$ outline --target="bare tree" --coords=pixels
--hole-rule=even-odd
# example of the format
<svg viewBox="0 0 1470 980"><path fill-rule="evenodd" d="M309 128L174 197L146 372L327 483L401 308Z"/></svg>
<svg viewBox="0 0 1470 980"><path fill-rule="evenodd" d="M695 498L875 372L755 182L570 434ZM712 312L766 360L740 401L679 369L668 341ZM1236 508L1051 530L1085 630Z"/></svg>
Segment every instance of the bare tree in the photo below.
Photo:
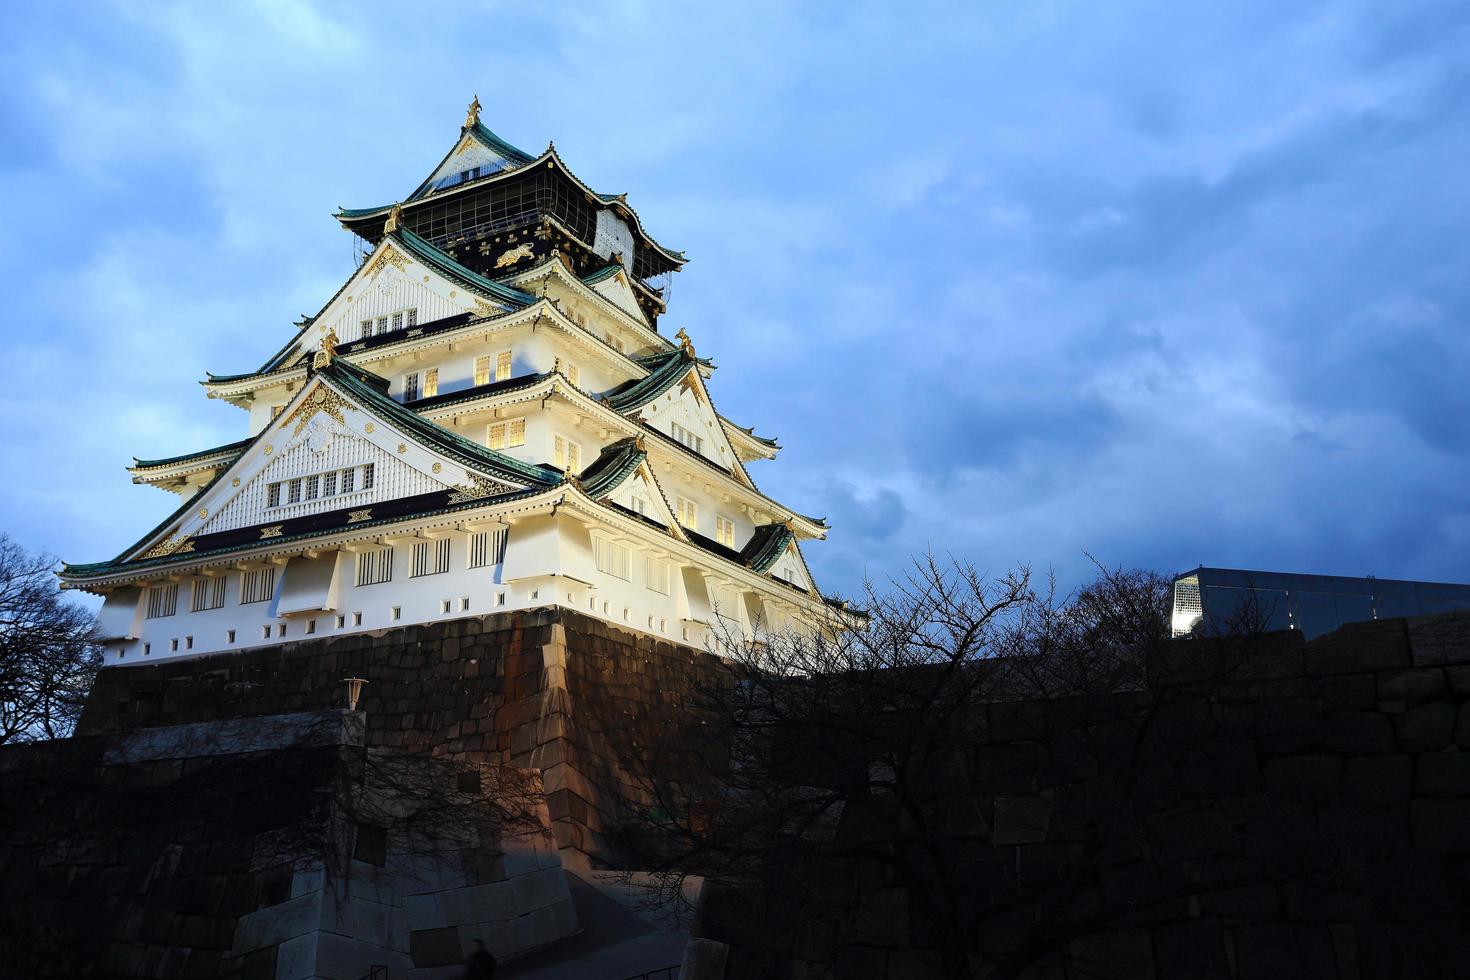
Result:
<svg viewBox="0 0 1470 980"><path fill-rule="evenodd" d="M1097 579L1076 593L1060 596L1052 580L1037 584L1026 568L992 579L965 562L943 562L930 555L888 590L867 589L867 626L800 635L725 637L729 671L697 690L688 718L642 755L626 805L625 839L635 866L660 873L671 898L688 875L705 878L704 927L734 946L733 976L883 976L887 967L910 975L1007 977L1059 961L1068 977L1105 976L1088 966L1088 940L1132 926L1183 857L1168 823L1149 819L1169 804L1185 743L1175 738L1161 751L1160 727L1179 727L1179 706L1192 706L1186 686L1159 679L1160 652L1169 639L1169 582L1155 573L1098 567ZM1142 861L1138 887L1099 889L1098 868ZM1208 851L1216 843L1199 834L1186 845ZM1048 843L1063 822L1069 829L1065 842Z"/></svg>
<svg viewBox="0 0 1470 980"><path fill-rule="evenodd" d="M6 535L0 533L0 743L64 737L73 729L96 671L101 662L101 652L93 637L95 618L92 613L63 597L54 578L55 559L48 555L31 553Z"/></svg>

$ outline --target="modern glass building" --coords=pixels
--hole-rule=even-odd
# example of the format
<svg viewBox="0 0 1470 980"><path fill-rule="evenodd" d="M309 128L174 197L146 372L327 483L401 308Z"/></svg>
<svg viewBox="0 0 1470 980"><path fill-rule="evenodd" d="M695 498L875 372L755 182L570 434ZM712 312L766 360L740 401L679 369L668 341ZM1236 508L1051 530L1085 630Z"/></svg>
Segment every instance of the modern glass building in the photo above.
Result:
<svg viewBox="0 0 1470 980"><path fill-rule="evenodd" d="M1343 624L1383 618L1422 616L1470 608L1470 585L1383 579L1200 567L1177 575L1173 583L1172 632L1177 637L1197 633L1210 634L1228 631L1249 620L1268 630L1298 629L1309 639L1333 631Z"/></svg>

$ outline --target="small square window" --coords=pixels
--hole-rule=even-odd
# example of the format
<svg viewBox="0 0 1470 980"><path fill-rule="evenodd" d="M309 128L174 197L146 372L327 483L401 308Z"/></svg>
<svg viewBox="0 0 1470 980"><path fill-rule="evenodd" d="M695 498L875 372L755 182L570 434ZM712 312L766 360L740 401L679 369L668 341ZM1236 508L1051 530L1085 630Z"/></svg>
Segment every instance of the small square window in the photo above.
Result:
<svg viewBox="0 0 1470 980"><path fill-rule="evenodd" d="M353 612L353 624L356 628L356 626L361 626L362 622L362 612Z"/></svg>
<svg viewBox="0 0 1470 980"><path fill-rule="evenodd" d="M232 629L227 631L227 644L234 644L236 641L236 631Z"/></svg>
<svg viewBox="0 0 1470 980"><path fill-rule="evenodd" d="M499 592L497 595L496 606L504 606L506 603L506 592Z"/></svg>
<svg viewBox="0 0 1470 980"><path fill-rule="evenodd" d="M398 621L401 617L401 606L393 606L391 609L390 617L392 621Z"/></svg>
<svg viewBox="0 0 1470 980"><path fill-rule="evenodd" d="M268 623L262 626L262 638L267 640L271 638L271 627Z"/></svg>
<svg viewBox="0 0 1470 980"><path fill-rule="evenodd" d="M451 610L451 601L447 599L441 601L441 613L448 614Z"/></svg>
<svg viewBox="0 0 1470 980"><path fill-rule="evenodd" d="M179 648L179 642L177 638L173 638L170 642L170 648L171 652L177 651Z"/></svg>
<svg viewBox="0 0 1470 980"><path fill-rule="evenodd" d="M460 597L460 611L468 611L470 607L470 601L469 597Z"/></svg>
<svg viewBox="0 0 1470 980"><path fill-rule="evenodd" d="M345 616L341 615L336 616L336 628L340 629L345 626Z"/></svg>
<svg viewBox="0 0 1470 980"><path fill-rule="evenodd" d="M287 628L285 622L277 625L277 637L284 637L286 634L286 630Z"/></svg>
<svg viewBox="0 0 1470 980"><path fill-rule="evenodd" d="M194 641L192 636L187 636L185 639L185 650L192 650Z"/></svg>
<svg viewBox="0 0 1470 980"><path fill-rule="evenodd" d="M143 655L146 656L151 653L151 643L144 643L143 648Z"/></svg>
<svg viewBox="0 0 1470 980"><path fill-rule="evenodd" d="M311 619L306 622L305 634L310 635L314 634L316 631L316 619Z"/></svg>

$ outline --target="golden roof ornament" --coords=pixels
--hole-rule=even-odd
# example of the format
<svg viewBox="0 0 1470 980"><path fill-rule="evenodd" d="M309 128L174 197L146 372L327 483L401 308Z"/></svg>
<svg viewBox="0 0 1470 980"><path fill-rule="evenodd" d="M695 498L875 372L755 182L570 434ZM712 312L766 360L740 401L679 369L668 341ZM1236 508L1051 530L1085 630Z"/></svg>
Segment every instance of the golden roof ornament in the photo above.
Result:
<svg viewBox="0 0 1470 980"><path fill-rule="evenodd" d="M681 327L675 334L675 339L679 341L681 348L691 359L695 359L695 349L691 339L684 328Z"/></svg>
<svg viewBox="0 0 1470 980"><path fill-rule="evenodd" d="M477 93L467 108L467 113L463 129L469 129L474 127L478 124L481 106Z"/></svg>
<svg viewBox="0 0 1470 980"><path fill-rule="evenodd" d="M334 329L330 329L322 338L319 350L314 355L312 365L314 369L319 369L327 366L336 354L338 339Z"/></svg>
<svg viewBox="0 0 1470 980"><path fill-rule="evenodd" d="M403 220L403 211L400 203L395 203L390 210L384 225L384 235L397 231L400 227Z"/></svg>

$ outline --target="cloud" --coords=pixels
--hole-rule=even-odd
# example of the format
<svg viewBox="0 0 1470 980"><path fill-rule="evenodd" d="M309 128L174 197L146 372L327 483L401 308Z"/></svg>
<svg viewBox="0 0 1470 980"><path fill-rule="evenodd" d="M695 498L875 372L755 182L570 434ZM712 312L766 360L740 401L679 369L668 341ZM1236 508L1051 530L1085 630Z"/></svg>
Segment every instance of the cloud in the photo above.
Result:
<svg viewBox="0 0 1470 980"><path fill-rule="evenodd" d="M201 374L255 367L351 273L350 243L328 212L395 199L418 182L456 135L463 105L478 92L491 128L533 151L553 139L582 178L628 197L656 238L693 256L675 283L667 329L684 326L719 365L713 393L724 414L783 440L781 458L751 468L763 489L801 511L831 516L832 539L805 549L822 586L849 593L932 545L997 572L1024 560L1075 581L1089 573L1084 548L1106 561L1175 570L1201 563L1470 581L1469 418L1470 268L1470 80L1465 5L1439 0L1390 5L1058 3L1015 8L932 2L819 9L762 1L721 10L653 2L449 9L417 19L388 4L333 5L264 0L241 6L55 4L12 11L0 48L11 82L0 96L0 169L11 232L0 244L10 283L1 405L13 427L8 449L29 476L0 486L0 524L73 561L111 556L173 508L175 498L126 483L127 460L238 439L244 416L199 394Z"/></svg>

